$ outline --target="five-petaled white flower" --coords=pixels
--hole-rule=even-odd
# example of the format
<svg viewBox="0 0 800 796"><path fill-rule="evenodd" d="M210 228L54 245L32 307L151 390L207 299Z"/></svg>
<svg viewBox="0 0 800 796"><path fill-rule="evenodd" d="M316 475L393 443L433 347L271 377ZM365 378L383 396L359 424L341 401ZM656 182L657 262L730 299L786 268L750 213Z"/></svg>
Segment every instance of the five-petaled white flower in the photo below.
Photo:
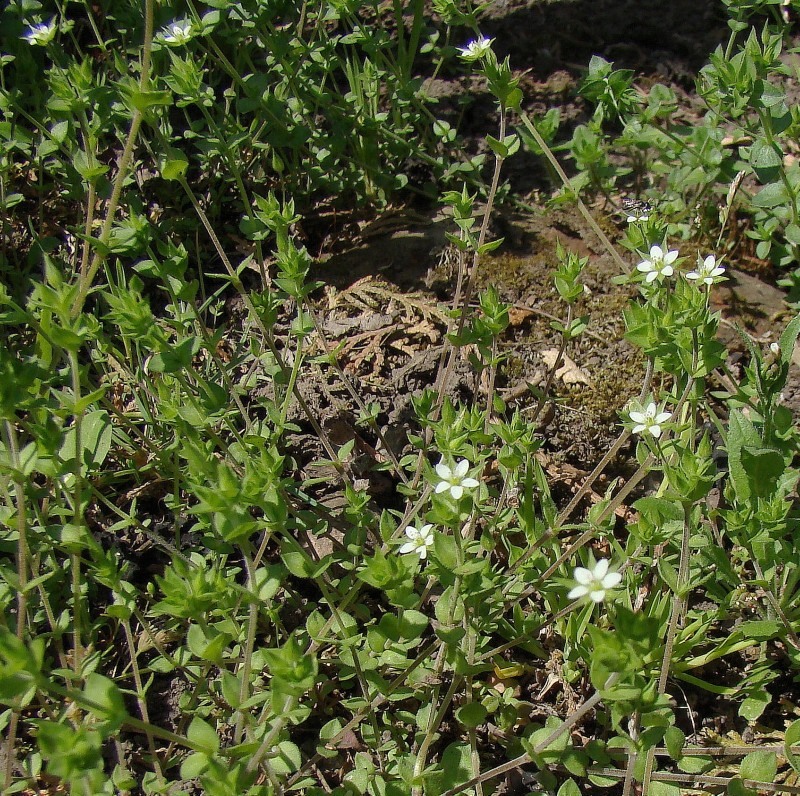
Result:
<svg viewBox="0 0 800 796"><path fill-rule="evenodd" d="M416 553L422 561L427 558L427 550L433 543L433 524L426 524L419 528L410 526L405 529L405 534L409 541L405 542L399 549L400 554Z"/></svg>
<svg viewBox="0 0 800 796"><path fill-rule="evenodd" d="M672 413L665 411L659 411L660 407L654 402L651 402L645 407L643 412L637 411L632 411L628 413L631 420L635 424L633 428L633 433L640 433L647 430L654 438L659 438L662 432L661 425L670 419Z"/></svg>
<svg viewBox="0 0 800 796"><path fill-rule="evenodd" d="M704 284L710 286L716 282L722 281L725 268L721 265L717 265L715 255L709 254L703 261L698 254L698 264L696 269L686 274L686 278L692 280L699 280L699 284Z"/></svg>
<svg viewBox="0 0 800 796"><path fill-rule="evenodd" d="M605 598L606 592L617 586L622 580L621 574L616 572L609 572L609 561L605 559L599 559L592 569L577 567L574 571L574 578L577 584L568 594L568 599L575 599L587 596L595 603L599 603Z"/></svg>
<svg viewBox="0 0 800 796"><path fill-rule="evenodd" d="M665 253L659 245L653 245L650 249L649 256L637 265L637 270L646 274L645 279L646 283L651 283L657 279L670 276L674 273L673 264L678 256L678 251L674 250Z"/></svg>
<svg viewBox="0 0 800 796"><path fill-rule="evenodd" d="M169 45L183 45L189 42L193 37L194 30L191 21L185 19L183 20L175 20L163 28L160 34L161 41Z"/></svg>
<svg viewBox="0 0 800 796"><path fill-rule="evenodd" d="M470 42L464 47L459 47L458 50L461 58L468 61L474 61L485 57L491 50L491 46L495 39L489 39L481 35L479 38Z"/></svg>
<svg viewBox="0 0 800 796"><path fill-rule="evenodd" d="M476 479L466 476L471 463L464 459L456 463L455 467L451 469L442 459L435 467L436 474L442 479L435 487L435 492L440 493L448 490L454 499L458 500L463 496L465 488L474 488L480 485Z"/></svg>
<svg viewBox="0 0 800 796"><path fill-rule="evenodd" d="M22 38L32 45L45 46L53 40L56 32L56 19L54 18L47 23L43 22L32 24L28 30L23 34Z"/></svg>

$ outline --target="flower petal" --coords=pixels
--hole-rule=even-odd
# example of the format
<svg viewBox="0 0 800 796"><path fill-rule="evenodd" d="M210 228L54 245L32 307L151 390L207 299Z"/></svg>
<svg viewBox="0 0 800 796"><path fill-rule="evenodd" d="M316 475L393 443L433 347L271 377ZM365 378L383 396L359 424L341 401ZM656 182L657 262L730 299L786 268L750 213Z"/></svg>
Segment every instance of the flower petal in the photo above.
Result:
<svg viewBox="0 0 800 796"><path fill-rule="evenodd" d="M679 253L677 250L670 250L664 257L664 261L667 265L671 265L678 257Z"/></svg>
<svg viewBox="0 0 800 796"><path fill-rule="evenodd" d="M597 561L592 571L592 574L595 580L601 581L605 576L608 571L609 565L609 561L606 559L601 559Z"/></svg>
<svg viewBox="0 0 800 796"><path fill-rule="evenodd" d="M622 579L622 575L617 572L609 572L602 580L602 584L605 589L611 589L615 587L620 583Z"/></svg>
<svg viewBox="0 0 800 796"><path fill-rule="evenodd" d="M584 585L579 585L574 587L569 591L567 595L568 599L576 599L585 596L589 591L588 587Z"/></svg>
<svg viewBox="0 0 800 796"><path fill-rule="evenodd" d="M594 575L589 569L582 567L575 568L573 577L579 585L586 586L594 581Z"/></svg>
<svg viewBox="0 0 800 796"><path fill-rule="evenodd" d="M448 480L452 476L452 472L449 466L442 459L435 467L435 471L438 476L443 479Z"/></svg>
<svg viewBox="0 0 800 796"><path fill-rule="evenodd" d="M464 494L464 490L461 485L455 484L450 486L450 494L455 500L459 500Z"/></svg>
<svg viewBox="0 0 800 796"><path fill-rule="evenodd" d="M461 482L461 486L468 488L474 488L479 486L480 482L473 478L469 477L470 478L464 478Z"/></svg>
<svg viewBox="0 0 800 796"><path fill-rule="evenodd" d="M606 593L604 589L597 589L590 592L589 595L591 600L596 603L600 603L604 598Z"/></svg>
<svg viewBox="0 0 800 796"><path fill-rule="evenodd" d="M650 256L651 260L662 260L664 255L663 251L659 245L655 244L650 248Z"/></svg>
<svg viewBox="0 0 800 796"><path fill-rule="evenodd" d="M453 470L453 474L456 478L461 479L465 476L469 469L470 463L465 459L463 459L458 462Z"/></svg>
<svg viewBox="0 0 800 796"><path fill-rule="evenodd" d="M448 480L444 480L439 482L436 486L434 491L438 494L444 492L450 488L450 484Z"/></svg>

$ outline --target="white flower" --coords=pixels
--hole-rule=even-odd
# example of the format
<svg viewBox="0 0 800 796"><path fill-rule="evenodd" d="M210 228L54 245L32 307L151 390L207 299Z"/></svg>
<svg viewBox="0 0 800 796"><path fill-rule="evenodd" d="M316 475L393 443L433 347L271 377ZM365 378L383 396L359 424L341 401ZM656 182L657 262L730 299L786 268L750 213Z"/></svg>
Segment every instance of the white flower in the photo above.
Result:
<svg viewBox="0 0 800 796"><path fill-rule="evenodd" d="M638 270L646 274L645 281L650 284L657 279L671 276L674 271L672 264L678 258L678 251L674 250L665 253L659 245L653 245L650 250L649 257L645 259L636 266Z"/></svg>
<svg viewBox="0 0 800 796"><path fill-rule="evenodd" d="M647 222L649 219L649 215L644 214L642 215L631 215L627 216L627 223L630 224L638 222Z"/></svg>
<svg viewBox="0 0 800 796"><path fill-rule="evenodd" d="M409 541L403 544L399 549L400 554L415 553L419 556L420 560L426 559L427 555L427 550L433 543L433 525L429 524L425 524L420 528L410 526L405 529L405 534Z"/></svg>
<svg viewBox="0 0 800 796"><path fill-rule="evenodd" d="M637 411L633 411L629 412L630 419L636 424L633 428L633 433L640 433L647 430L655 438L659 438L662 432L661 424L665 423L671 416L671 412L659 411L659 407L654 402L650 402L645 408L643 412Z"/></svg>
<svg viewBox="0 0 800 796"><path fill-rule="evenodd" d="M698 264L695 270L686 274L686 278L692 280L698 280L702 284L711 285L718 281L722 281L722 276L724 273L724 267L717 265L715 256L711 253L702 262L698 254Z"/></svg>
<svg viewBox="0 0 800 796"><path fill-rule="evenodd" d="M622 580L621 574L614 572L609 572L609 560L601 559L590 569L578 566L574 571L574 578L577 584L568 594L568 599L577 599L588 595L593 602L599 603L605 598L606 592L617 586Z"/></svg>
<svg viewBox="0 0 800 796"><path fill-rule="evenodd" d="M169 45L183 45L189 42L193 37L193 24L188 20L176 20L164 27L160 33L160 37L163 42Z"/></svg>
<svg viewBox="0 0 800 796"><path fill-rule="evenodd" d="M23 34L22 38L32 45L45 46L53 40L56 32L56 19L54 18L47 23L43 22L32 24L30 28Z"/></svg>
<svg viewBox="0 0 800 796"><path fill-rule="evenodd" d="M442 458L435 468L436 473L442 480L436 485L435 492L440 493L448 490L453 498L458 500L463 496L465 488L474 488L479 486L479 482L473 478L466 476L471 463L464 459L456 463L455 467L451 469Z"/></svg>
<svg viewBox="0 0 800 796"><path fill-rule="evenodd" d="M488 39L485 37L481 36L477 39L470 42L464 47L459 47L458 50L461 58L468 61L474 61L482 58L491 52L491 46L495 39Z"/></svg>

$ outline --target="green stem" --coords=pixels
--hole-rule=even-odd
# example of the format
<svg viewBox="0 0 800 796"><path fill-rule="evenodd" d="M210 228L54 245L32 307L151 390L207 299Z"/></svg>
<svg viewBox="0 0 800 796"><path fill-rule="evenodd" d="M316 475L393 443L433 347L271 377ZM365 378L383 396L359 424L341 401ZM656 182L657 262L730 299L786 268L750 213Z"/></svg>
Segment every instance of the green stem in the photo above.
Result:
<svg viewBox="0 0 800 796"><path fill-rule="evenodd" d="M118 170L106 209L106 216L98 241L98 245L87 272L79 278L78 290L71 309L72 316L77 317L82 309L97 272L107 257L107 247L113 226L115 214L119 205L124 183L127 178L133 157L134 149L139 129L143 120L143 112L136 109L133 114L126 142L119 161ZM149 83L153 28L154 0L145 0L145 27L139 89L142 93L147 90ZM90 246L90 240L84 244Z"/></svg>

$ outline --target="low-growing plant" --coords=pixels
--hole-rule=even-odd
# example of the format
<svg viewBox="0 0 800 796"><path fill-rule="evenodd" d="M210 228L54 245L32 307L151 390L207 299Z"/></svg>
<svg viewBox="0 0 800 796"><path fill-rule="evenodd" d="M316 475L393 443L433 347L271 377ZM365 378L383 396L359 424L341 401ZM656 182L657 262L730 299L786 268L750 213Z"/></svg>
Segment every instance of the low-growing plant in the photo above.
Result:
<svg viewBox="0 0 800 796"><path fill-rule="evenodd" d="M556 126L527 118L517 76L482 35L454 51L496 101L498 127L484 142L492 157L482 208L469 186L443 192L457 272L435 383L413 396L411 431L397 448L324 337L299 208L344 192L380 201L401 183L400 164L427 150L407 143L424 113L412 64L427 35L422 3L413 4L407 29L402 4L394 3L395 37L366 23L361 3L228 5L158 21L149 1L143 22L127 4L81 28L61 8L51 17L23 6L5 9L4 19L24 40L3 57L17 88L5 87L2 180L6 238L32 227L28 268L9 274L22 255L4 252L0 310L6 344L0 348L0 550L0 723L5 734L4 793L57 784L76 794L170 793L193 788L209 794L443 794L495 792L508 772L525 769L532 791L572 796L597 786L664 796L724 785L732 795L774 790L779 764L791 793L799 766L800 721L775 727L782 743L710 747L686 736L685 690L730 699L744 722L754 723L773 707L768 685L800 668L796 429L782 398L800 326L794 317L772 341L746 340L742 374L731 373L710 296L728 273L728 252L711 248L685 214L702 193L722 187L730 212L740 163L716 161L718 121L737 103L762 135L747 161L761 179L759 147L775 151L779 114L763 82L776 70L777 33L750 34L737 64L763 59L760 91L722 97L720 71L736 58L718 53L701 79L717 86L717 117L691 136L670 128L671 97L655 88L642 105L630 74L596 57L580 90L598 109L571 145L579 175L570 181L549 145ZM619 408L619 436L568 500L556 493L539 455L545 435L539 423L560 365L591 323L582 305L587 259L559 245L551 279L563 313L551 323L561 345L530 413L512 407L497 391L511 309L495 286L477 290L479 268L502 241L489 236L503 165L524 142L542 154L613 259L632 298L624 312L627 338L646 360L637 398ZM639 151L651 147L687 169L683 186L654 169L649 155L630 161L663 191L663 200L627 205L620 253L580 199L587 189L611 193L624 170L609 166L607 125L614 122ZM370 441L333 435L310 403L303 378L320 369L348 391ZM366 446L389 495L379 502L364 486L358 456ZM463 360L481 385L471 401L456 401L449 389ZM787 222L793 212L790 170L774 164L783 193L770 216ZM43 207L80 198L85 205L50 229ZM437 2L436 10L454 24L474 25L474 10ZM246 256L231 256L230 217L253 243ZM170 195L170 217L160 221L147 191ZM734 681L719 682L713 664L736 659ZM48 79L26 96L18 87L41 67ZM596 490L625 449L632 463ZM40 175L32 198L18 172ZM435 176L448 159L441 152L429 162ZM739 4L733 32L740 35L746 10ZM398 94L391 112L383 99L387 86ZM100 51L116 72L96 70ZM564 695L541 708L552 688ZM75 49L55 50L56 36Z"/></svg>

